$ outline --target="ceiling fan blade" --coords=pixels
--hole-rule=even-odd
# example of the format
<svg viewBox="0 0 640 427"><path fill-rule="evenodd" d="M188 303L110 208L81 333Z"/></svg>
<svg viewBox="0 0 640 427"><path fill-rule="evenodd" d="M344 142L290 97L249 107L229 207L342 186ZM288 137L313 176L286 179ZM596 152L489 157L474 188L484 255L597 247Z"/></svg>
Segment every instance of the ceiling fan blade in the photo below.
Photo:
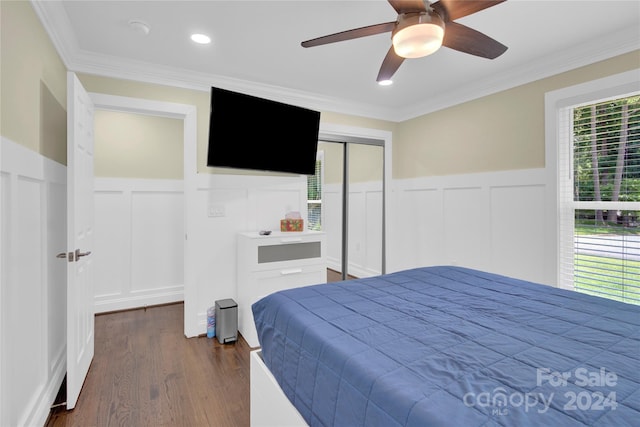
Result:
<svg viewBox="0 0 640 427"><path fill-rule="evenodd" d="M431 5L440 15L446 22L458 19L504 2L505 0L478 0L480 1L472 0L440 0Z"/></svg>
<svg viewBox="0 0 640 427"><path fill-rule="evenodd" d="M476 30L455 22L447 22L443 42L443 46L469 54L490 59L494 59L504 53L508 48L499 42Z"/></svg>
<svg viewBox="0 0 640 427"><path fill-rule="evenodd" d="M403 62L405 58L398 56L395 52L392 45L384 59L379 72L378 76L376 80L378 82L386 80L390 80L395 73Z"/></svg>
<svg viewBox="0 0 640 427"><path fill-rule="evenodd" d="M396 11L399 14L411 12L422 12L426 11L424 0L387 0L390 4Z"/></svg>
<svg viewBox="0 0 640 427"><path fill-rule="evenodd" d="M302 47L312 47L337 42L349 40L388 32L392 31L396 24L395 20L394 22L388 22L344 31L301 42Z"/></svg>

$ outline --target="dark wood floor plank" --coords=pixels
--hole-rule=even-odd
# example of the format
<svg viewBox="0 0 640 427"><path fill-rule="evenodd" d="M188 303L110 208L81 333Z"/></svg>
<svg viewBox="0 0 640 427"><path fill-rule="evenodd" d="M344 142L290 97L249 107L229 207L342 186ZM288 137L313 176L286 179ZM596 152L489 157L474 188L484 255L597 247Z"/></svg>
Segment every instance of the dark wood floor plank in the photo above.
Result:
<svg viewBox="0 0 640 427"><path fill-rule="evenodd" d="M225 427L248 426L250 410L249 393L249 347L240 335L237 343L221 344L205 337L185 338L183 332L184 304L174 304L143 309L98 315L95 324L95 355L75 409L71 411L53 410L46 427L82 426L215 426Z"/></svg>
<svg viewBox="0 0 640 427"><path fill-rule="evenodd" d="M150 426L241 427L249 425L250 409L250 387L249 354L251 350L240 334L237 342L221 345L216 339L200 338L184 338L184 305L180 303L98 315L95 319L95 355L75 409L68 411L61 409L53 409L45 427L58 427L125 426L129 427ZM328 269L327 282L340 281L340 273Z"/></svg>

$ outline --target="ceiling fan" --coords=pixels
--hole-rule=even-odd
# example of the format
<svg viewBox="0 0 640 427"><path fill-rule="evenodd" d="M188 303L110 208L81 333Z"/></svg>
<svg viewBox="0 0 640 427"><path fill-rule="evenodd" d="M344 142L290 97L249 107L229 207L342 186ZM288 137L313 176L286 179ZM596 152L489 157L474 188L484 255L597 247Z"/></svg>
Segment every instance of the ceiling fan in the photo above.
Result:
<svg viewBox="0 0 640 427"><path fill-rule="evenodd" d="M454 22L455 20L494 6L507 0L441 0L431 3L426 0L387 0L398 14L397 20L344 31L301 42L302 47L311 47L389 32L392 32L392 44L382 63L377 79L378 82L389 81L406 58L416 58L429 55L443 46L469 54L490 59L495 59L506 51L507 47L482 33L464 25Z"/></svg>

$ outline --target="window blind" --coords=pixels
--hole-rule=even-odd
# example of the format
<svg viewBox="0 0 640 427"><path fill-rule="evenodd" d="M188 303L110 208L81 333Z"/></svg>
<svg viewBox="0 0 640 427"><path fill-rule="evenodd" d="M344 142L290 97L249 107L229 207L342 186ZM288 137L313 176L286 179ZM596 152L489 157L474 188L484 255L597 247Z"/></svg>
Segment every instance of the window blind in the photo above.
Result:
<svg viewBox="0 0 640 427"><path fill-rule="evenodd" d="M640 98L637 94L621 98L604 100L584 105L569 107L560 111L559 157L560 251L560 278L562 287L635 304L640 303Z"/></svg>
<svg viewBox="0 0 640 427"><path fill-rule="evenodd" d="M308 176L307 179L307 197L308 219L308 229L320 231L322 228L322 193L323 171L323 157L322 152L318 152L318 156L316 162L314 175Z"/></svg>

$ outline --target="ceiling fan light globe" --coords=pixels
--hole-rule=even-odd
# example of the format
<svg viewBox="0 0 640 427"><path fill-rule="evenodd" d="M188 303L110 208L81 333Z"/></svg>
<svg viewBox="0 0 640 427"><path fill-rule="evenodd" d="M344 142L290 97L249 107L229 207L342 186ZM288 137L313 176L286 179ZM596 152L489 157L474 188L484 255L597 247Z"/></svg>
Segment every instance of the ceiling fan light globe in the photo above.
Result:
<svg viewBox="0 0 640 427"><path fill-rule="evenodd" d="M440 15L431 10L423 12L412 12L400 14L395 28L392 34L392 42L395 54L404 58L417 58L429 55L438 50L442 46L445 25Z"/></svg>
<svg viewBox="0 0 640 427"><path fill-rule="evenodd" d="M444 30L441 26L431 23L424 23L410 26L404 28L395 33L392 39L395 53L399 56L406 58L417 58L429 55L437 51L442 45L444 34Z"/></svg>

